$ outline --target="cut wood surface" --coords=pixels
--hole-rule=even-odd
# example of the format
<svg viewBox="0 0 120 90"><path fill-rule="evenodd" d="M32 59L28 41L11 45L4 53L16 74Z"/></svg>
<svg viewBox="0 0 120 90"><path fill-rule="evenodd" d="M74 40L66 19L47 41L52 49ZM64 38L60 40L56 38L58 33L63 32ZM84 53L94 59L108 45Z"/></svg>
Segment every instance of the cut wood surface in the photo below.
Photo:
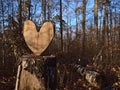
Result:
<svg viewBox="0 0 120 90"><path fill-rule="evenodd" d="M45 22L40 29L40 31L38 32L35 25L32 21L28 20L24 22L23 35L28 46L32 51L35 55L41 55L41 54L49 45L54 35L54 27L52 23L53 22Z"/></svg>

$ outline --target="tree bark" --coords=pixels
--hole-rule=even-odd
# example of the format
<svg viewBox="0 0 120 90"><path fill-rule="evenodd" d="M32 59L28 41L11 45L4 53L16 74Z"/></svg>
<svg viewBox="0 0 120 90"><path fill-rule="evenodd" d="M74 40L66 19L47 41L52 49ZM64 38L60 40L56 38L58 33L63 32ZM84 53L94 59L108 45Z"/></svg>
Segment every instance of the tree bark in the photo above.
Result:
<svg viewBox="0 0 120 90"><path fill-rule="evenodd" d="M85 48L86 36L85 32L86 34L85 29L86 24L85 26L86 14L86 0L83 0L82 13L82 34L83 32L82 41L82 46L81 59L82 59L81 64L82 66L86 66L87 64L87 60L85 58Z"/></svg>
<svg viewBox="0 0 120 90"><path fill-rule="evenodd" d="M18 72L17 79L17 81L16 86L19 86L15 88L18 88L18 90L56 90L56 60L55 56L39 56L37 57L33 55L23 55L23 56L19 58L21 63L20 62L21 68L21 70L18 70L21 72Z"/></svg>
<svg viewBox="0 0 120 90"><path fill-rule="evenodd" d="M43 17L43 21L46 20L46 0L42 0L42 9Z"/></svg>
<svg viewBox="0 0 120 90"><path fill-rule="evenodd" d="M29 11L28 16L28 20L30 20L31 14L31 0L29 0L28 13Z"/></svg>
<svg viewBox="0 0 120 90"><path fill-rule="evenodd" d="M98 0L94 0L94 29L96 32L96 41L98 44Z"/></svg>
<svg viewBox="0 0 120 90"><path fill-rule="evenodd" d="M20 0L19 3L19 30L21 33L22 29L22 0Z"/></svg>
<svg viewBox="0 0 120 90"><path fill-rule="evenodd" d="M61 51L63 51L63 32L62 19L62 0L60 0L60 27L61 39Z"/></svg>
<svg viewBox="0 0 120 90"><path fill-rule="evenodd" d="M2 31L3 35L2 40L3 40L2 51L3 56L2 57L2 62L4 68L5 62L5 47L4 49L5 42L4 29L4 21L5 23L4 16L4 5L3 0L1 0L2 10Z"/></svg>

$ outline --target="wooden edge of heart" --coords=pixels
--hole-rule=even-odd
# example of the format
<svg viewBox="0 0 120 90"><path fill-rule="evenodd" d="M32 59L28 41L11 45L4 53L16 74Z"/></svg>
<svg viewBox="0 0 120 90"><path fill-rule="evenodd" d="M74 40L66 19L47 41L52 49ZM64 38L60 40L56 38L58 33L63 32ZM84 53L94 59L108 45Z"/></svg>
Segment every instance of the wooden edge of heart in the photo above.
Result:
<svg viewBox="0 0 120 90"><path fill-rule="evenodd" d="M52 40L54 36L54 25L51 21L47 21L43 23L41 27L39 32L37 32L36 27L36 26L33 21L29 20L28 20L24 22L23 34L25 41L27 45L34 54L38 56L42 54L41 53L45 51L48 47ZM45 38L49 38L47 39L49 40L45 39L46 40L48 41L43 42L44 44L43 45L38 42L38 43L40 44L35 44L37 43L35 41L37 40L34 40L37 34L42 34L43 32L44 34L42 35L47 37ZM31 34L30 36L30 33L31 33L35 33L36 35L31 36L33 35ZM31 40L35 42L32 42L32 45L29 44L31 44ZM44 33L45 32L44 31L48 32L48 33ZM50 37L49 34L50 33L51 33ZM34 38L31 39L32 36ZM41 29L42 27L42 31ZM39 39L38 41L39 41L40 41ZM42 40L44 39L41 39Z"/></svg>

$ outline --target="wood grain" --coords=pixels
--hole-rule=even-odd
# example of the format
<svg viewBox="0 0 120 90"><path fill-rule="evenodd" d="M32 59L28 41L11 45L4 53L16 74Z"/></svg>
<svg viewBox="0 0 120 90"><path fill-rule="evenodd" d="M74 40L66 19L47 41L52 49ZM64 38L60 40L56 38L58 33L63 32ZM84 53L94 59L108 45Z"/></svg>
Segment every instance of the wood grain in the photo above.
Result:
<svg viewBox="0 0 120 90"><path fill-rule="evenodd" d="M41 27L39 32L37 32L35 24L31 21L29 20L28 20L24 22L23 35L28 46L35 55L41 55L42 52L45 51L45 50L49 45L53 38L54 34L54 27L52 23L53 22L47 22L43 23L42 27Z"/></svg>

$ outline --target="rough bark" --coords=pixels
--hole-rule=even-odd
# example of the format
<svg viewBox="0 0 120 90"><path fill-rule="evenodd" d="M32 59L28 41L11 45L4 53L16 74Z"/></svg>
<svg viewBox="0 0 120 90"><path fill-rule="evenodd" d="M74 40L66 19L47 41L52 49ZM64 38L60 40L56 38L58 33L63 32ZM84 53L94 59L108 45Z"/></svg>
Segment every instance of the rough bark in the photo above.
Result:
<svg viewBox="0 0 120 90"><path fill-rule="evenodd" d="M20 57L20 63L22 67L22 68L18 77L18 79L20 79L18 83L18 90L56 90L56 60L55 56L39 56L37 57L33 55L22 55L24 56Z"/></svg>
<svg viewBox="0 0 120 90"><path fill-rule="evenodd" d="M61 51L63 51L63 33L62 20L62 0L60 0L60 27L61 39Z"/></svg>
<svg viewBox="0 0 120 90"><path fill-rule="evenodd" d="M85 44L86 40L86 36L85 32L86 34L85 30L86 24L85 26L86 14L86 2L88 1L84 0L83 0L82 13L82 34L83 32L82 41L82 48L81 57L82 61L81 59L81 65L86 66L87 62L87 59L86 61L84 57L86 56L85 55Z"/></svg>
<svg viewBox="0 0 120 90"><path fill-rule="evenodd" d="M96 32L96 42L98 39L98 0L94 0L94 28Z"/></svg>

